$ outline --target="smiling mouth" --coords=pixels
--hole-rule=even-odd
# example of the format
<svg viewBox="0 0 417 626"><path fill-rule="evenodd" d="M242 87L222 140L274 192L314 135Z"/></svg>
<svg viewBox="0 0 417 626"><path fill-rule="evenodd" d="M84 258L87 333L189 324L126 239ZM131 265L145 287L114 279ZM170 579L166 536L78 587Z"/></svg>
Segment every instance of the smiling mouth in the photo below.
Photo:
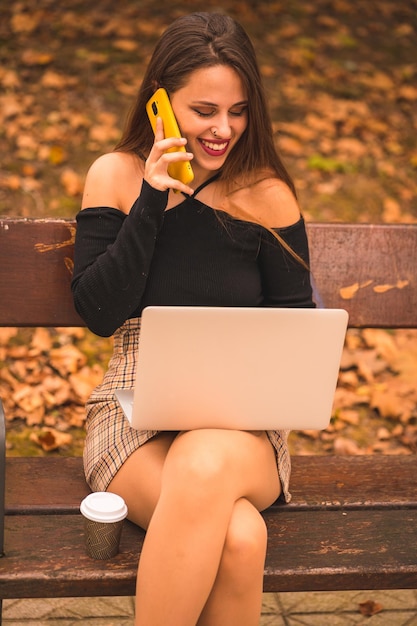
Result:
<svg viewBox="0 0 417 626"><path fill-rule="evenodd" d="M228 141L210 141L202 139L199 139L199 141L206 153L212 156L222 156L227 150L228 146L230 142Z"/></svg>

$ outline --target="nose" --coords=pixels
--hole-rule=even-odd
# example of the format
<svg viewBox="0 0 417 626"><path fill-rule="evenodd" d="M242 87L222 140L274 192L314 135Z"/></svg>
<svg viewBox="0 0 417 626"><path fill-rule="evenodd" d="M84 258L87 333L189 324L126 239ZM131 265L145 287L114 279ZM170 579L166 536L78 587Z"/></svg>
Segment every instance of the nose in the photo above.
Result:
<svg viewBox="0 0 417 626"><path fill-rule="evenodd" d="M221 115L219 114L216 119L214 125L217 130L217 138L225 139L229 139L231 136L231 129L230 120L228 114Z"/></svg>

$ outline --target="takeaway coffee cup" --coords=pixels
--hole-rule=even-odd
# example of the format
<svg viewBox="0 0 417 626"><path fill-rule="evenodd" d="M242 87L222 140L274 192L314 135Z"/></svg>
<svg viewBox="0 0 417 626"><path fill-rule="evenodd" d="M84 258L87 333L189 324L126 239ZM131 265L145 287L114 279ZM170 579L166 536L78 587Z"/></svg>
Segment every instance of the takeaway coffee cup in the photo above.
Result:
<svg viewBox="0 0 417 626"><path fill-rule="evenodd" d="M81 503L80 510L84 518L84 522L85 540L87 552L92 558L104 560L112 557L118 554L123 522L127 515L127 507L122 497L109 492L96 492L88 495Z"/></svg>

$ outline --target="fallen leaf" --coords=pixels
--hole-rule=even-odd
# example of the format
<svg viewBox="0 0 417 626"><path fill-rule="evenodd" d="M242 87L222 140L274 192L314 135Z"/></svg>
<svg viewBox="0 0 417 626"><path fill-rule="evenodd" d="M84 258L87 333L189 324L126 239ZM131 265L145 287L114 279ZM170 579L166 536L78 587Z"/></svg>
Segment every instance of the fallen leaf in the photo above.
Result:
<svg viewBox="0 0 417 626"><path fill-rule="evenodd" d="M13 337L16 337L17 333L17 328L0 327L0 345L2 345L6 346Z"/></svg>
<svg viewBox="0 0 417 626"><path fill-rule="evenodd" d="M41 65L46 65L50 63L54 60L54 55L48 52L29 49L25 49L21 57L23 64L31 66L38 65L43 66Z"/></svg>
<svg viewBox="0 0 417 626"><path fill-rule="evenodd" d="M39 353L44 352L48 352L52 347L52 338L50 334L46 328L38 327L35 331L32 337L31 344L32 348L35 348Z"/></svg>
<svg viewBox="0 0 417 626"><path fill-rule="evenodd" d="M83 187L83 183L80 176L71 168L66 168L61 175L61 183L65 189L66 193L71 196L75 196L82 193Z"/></svg>
<svg viewBox="0 0 417 626"><path fill-rule="evenodd" d="M86 357L78 348L72 345L68 345L63 347L52 349L50 353L50 361L52 366L59 372L61 376L65 377L78 371L78 369L86 363Z"/></svg>
<svg viewBox="0 0 417 626"><path fill-rule="evenodd" d="M130 52L131 52L135 51L138 47L138 42L134 40L128 39L118 39L112 42L113 47L119 50Z"/></svg>
<svg viewBox="0 0 417 626"><path fill-rule="evenodd" d="M353 440L342 436L336 438L333 444L334 453L340 455L352 456L359 455L363 454L363 451L359 447L357 443Z"/></svg>
<svg viewBox="0 0 417 626"><path fill-rule="evenodd" d="M13 15L10 22L13 33L25 33L29 34L36 30L38 27L42 18L42 13L40 10L35 12L28 12L20 13L18 12ZM21 7L22 9L21 5L16 5Z"/></svg>
<svg viewBox="0 0 417 626"><path fill-rule="evenodd" d="M77 400L81 404L85 404L85 403L93 390L102 380L104 373L103 369L97 364L92 367L86 366L69 376L69 381Z"/></svg>
<svg viewBox="0 0 417 626"><path fill-rule="evenodd" d="M63 446L71 444L73 439L72 435L68 433L63 433L57 430L52 428L48 428L35 433L31 433L30 440L40 446L44 451L49 452L57 449Z"/></svg>
<svg viewBox="0 0 417 626"><path fill-rule="evenodd" d="M367 616L369 617L378 613L382 611L383 610L383 606L375 601L369 600L359 604L359 610L362 615Z"/></svg>
<svg viewBox="0 0 417 626"><path fill-rule="evenodd" d="M372 284L373 280L368 280L361 283L361 284L357 282L345 287L341 288L339 291L340 296L344 299L352 299L360 289L364 288Z"/></svg>

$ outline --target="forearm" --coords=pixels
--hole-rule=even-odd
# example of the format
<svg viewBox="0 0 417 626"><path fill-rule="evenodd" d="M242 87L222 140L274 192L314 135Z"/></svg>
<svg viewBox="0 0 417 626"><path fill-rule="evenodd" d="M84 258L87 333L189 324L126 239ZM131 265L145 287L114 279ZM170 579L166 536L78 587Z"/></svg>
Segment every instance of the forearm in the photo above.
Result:
<svg viewBox="0 0 417 626"><path fill-rule="evenodd" d="M75 258L72 288L75 307L89 328L98 335L109 336L126 320L139 305L145 288L157 236L162 224L164 211L167 201L167 192L156 191L145 182L139 197L126 217L120 221L121 225L112 226L111 230L120 230L115 234L108 232L108 224L103 227L96 212L83 211L79 214L75 248Z"/></svg>

